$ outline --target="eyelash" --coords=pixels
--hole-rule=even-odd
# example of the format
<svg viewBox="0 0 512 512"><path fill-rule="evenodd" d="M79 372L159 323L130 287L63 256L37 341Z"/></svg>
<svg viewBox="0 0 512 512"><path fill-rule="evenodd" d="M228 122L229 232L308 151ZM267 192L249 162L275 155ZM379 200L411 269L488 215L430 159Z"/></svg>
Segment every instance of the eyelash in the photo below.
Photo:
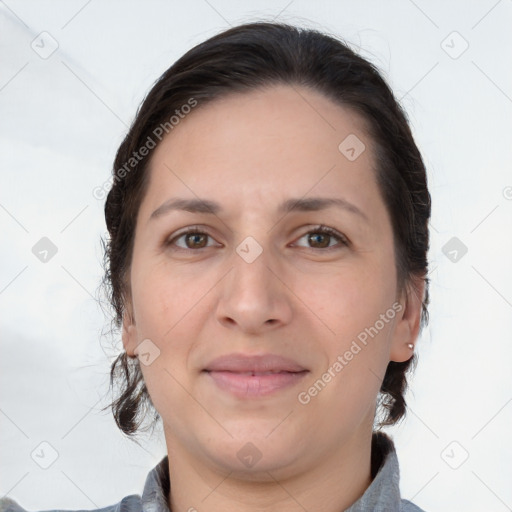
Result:
<svg viewBox="0 0 512 512"><path fill-rule="evenodd" d="M312 234L324 234L336 238L341 243L338 245L323 248L305 247L317 251L329 251L349 246L349 242L345 236L332 228L322 225L318 225L305 233L297 240L299 240L305 236ZM202 234L212 238L208 233L198 226L192 226L165 242L166 246L174 245L176 241L190 234ZM202 249L207 249L209 246L196 249L184 248L175 246L176 250L189 251L198 251Z"/></svg>

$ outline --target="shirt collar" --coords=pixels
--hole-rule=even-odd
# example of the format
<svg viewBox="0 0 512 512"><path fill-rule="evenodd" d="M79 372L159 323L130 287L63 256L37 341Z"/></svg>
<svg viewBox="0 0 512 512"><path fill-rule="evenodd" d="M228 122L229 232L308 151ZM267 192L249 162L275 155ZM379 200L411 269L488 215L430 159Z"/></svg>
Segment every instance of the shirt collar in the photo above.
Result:
<svg viewBox="0 0 512 512"><path fill-rule="evenodd" d="M401 499L399 488L399 465L393 442L385 433L377 432L372 435L372 465L376 473L370 485L359 499L344 512L364 512L370 510L377 512L400 510ZM150 472L147 477L142 496L142 512L169 512L168 499L170 487L168 456L165 456Z"/></svg>
<svg viewBox="0 0 512 512"><path fill-rule="evenodd" d="M373 512L382 512L397 511L401 510L401 499L399 487L399 465L394 445L392 439L384 433L378 432L373 434L372 441L372 465L377 467L377 473L374 477L370 485L359 499L344 512L363 512L371 510Z"/></svg>

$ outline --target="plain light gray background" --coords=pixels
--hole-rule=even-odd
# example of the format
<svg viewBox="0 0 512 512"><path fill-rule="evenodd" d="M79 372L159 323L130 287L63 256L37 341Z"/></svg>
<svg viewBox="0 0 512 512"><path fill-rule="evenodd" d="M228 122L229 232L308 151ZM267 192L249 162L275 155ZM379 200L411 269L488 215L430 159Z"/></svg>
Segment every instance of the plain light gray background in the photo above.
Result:
<svg viewBox="0 0 512 512"><path fill-rule="evenodd" d="M0 496L9 495L31 510L57 508L84 509L110 505L129 493L141 493L146 474L166 452L161 431L137 445L123 438L109 413L100 413L108 388L109 360L120 347L101 335L108 322L95 300L102 273L100 237L105 231L102 200L93 197L93 190L108 181L114 154L143 97L163 71L189 48L233 24L260 19L274 19L313 27L344 38L381 69L405 107L428 168L430 190L433 197L430 324L418 340L419 363L408 398L410 409L406 422L390 430L396 444L401 468L402 495L428 511L512 511L511 375L512 281L512 66L512 1L451 1L245 1L224 0L158 1L26 1L0 0L0 175L1 266L0 271L1 384L0 426ZM57 247L57 254L42 263L31 250L45 236Z"/></svg>

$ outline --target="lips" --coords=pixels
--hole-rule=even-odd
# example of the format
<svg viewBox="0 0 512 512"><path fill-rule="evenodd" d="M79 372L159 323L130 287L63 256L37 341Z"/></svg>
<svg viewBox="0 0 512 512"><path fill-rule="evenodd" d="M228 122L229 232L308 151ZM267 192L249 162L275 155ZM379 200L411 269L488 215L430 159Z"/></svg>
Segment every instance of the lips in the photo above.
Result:
<svg viewBox="0 0 512 512"><path fill-rule="evenodd" d="M221 371L250 374L264 374L284 372L296 373L308 370L293 360L278 355L270 354L259 355L229 354L229 355L218 357L208 364L204 371Z"/></svg>
<svg viewBox="0 0 512 512"><path fill-rule="evenodd" d="M249 356L241 354L230 354L213 360L204 370L219 389L239 398L261 397L274 394L280 391L295 385L308 373L307 369L293 360L276 355L270 354L255 356Z"/></svg>

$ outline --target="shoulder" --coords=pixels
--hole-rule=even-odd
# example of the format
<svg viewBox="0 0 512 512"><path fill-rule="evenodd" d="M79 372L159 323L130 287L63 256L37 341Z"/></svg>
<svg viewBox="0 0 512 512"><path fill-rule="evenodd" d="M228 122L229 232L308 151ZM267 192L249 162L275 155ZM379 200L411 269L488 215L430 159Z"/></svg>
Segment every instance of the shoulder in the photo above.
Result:
<svg viewBox="0 0 512 512"><path fill-rule="evenodd" d="M112 505L100 508L83 509L74 511L75 512L100 512L142 512L142 503L140 495L131 495L124 498L119 502ZM28 512L28 511L11 498L5 497L0 499L0 512ZM72 512L70 509L52 510L47 510L47 512Z"/></svg>
<svg viewBox="0 0 512 512"><path fill-rule="evenodd" d="M420 508L416 505L408 500L402 499L401 502L401 512L425 512L424 510Z"/></svg>
<svg viewBox="0 0 512 512"><path fill-rule="evenodd" d="M143 512L143 510L150 510L156 512L170 512L167 503L167 496L169 495L170 487L168 460L167 454L149 473L146 478L146 482L142 494L133 494L125 497L120 501L116 503L102 508L74 509L47 509L39 512ZM24 508L14 500L8 497L0 498L0 512L31 512Z"/></svg>
<svg viewBox="0 0 512 512"><path fill-rule="evenodd" d="M0 499L0 512L24 512L25 510L16 502L13 499L4 497Z"/></svg>

